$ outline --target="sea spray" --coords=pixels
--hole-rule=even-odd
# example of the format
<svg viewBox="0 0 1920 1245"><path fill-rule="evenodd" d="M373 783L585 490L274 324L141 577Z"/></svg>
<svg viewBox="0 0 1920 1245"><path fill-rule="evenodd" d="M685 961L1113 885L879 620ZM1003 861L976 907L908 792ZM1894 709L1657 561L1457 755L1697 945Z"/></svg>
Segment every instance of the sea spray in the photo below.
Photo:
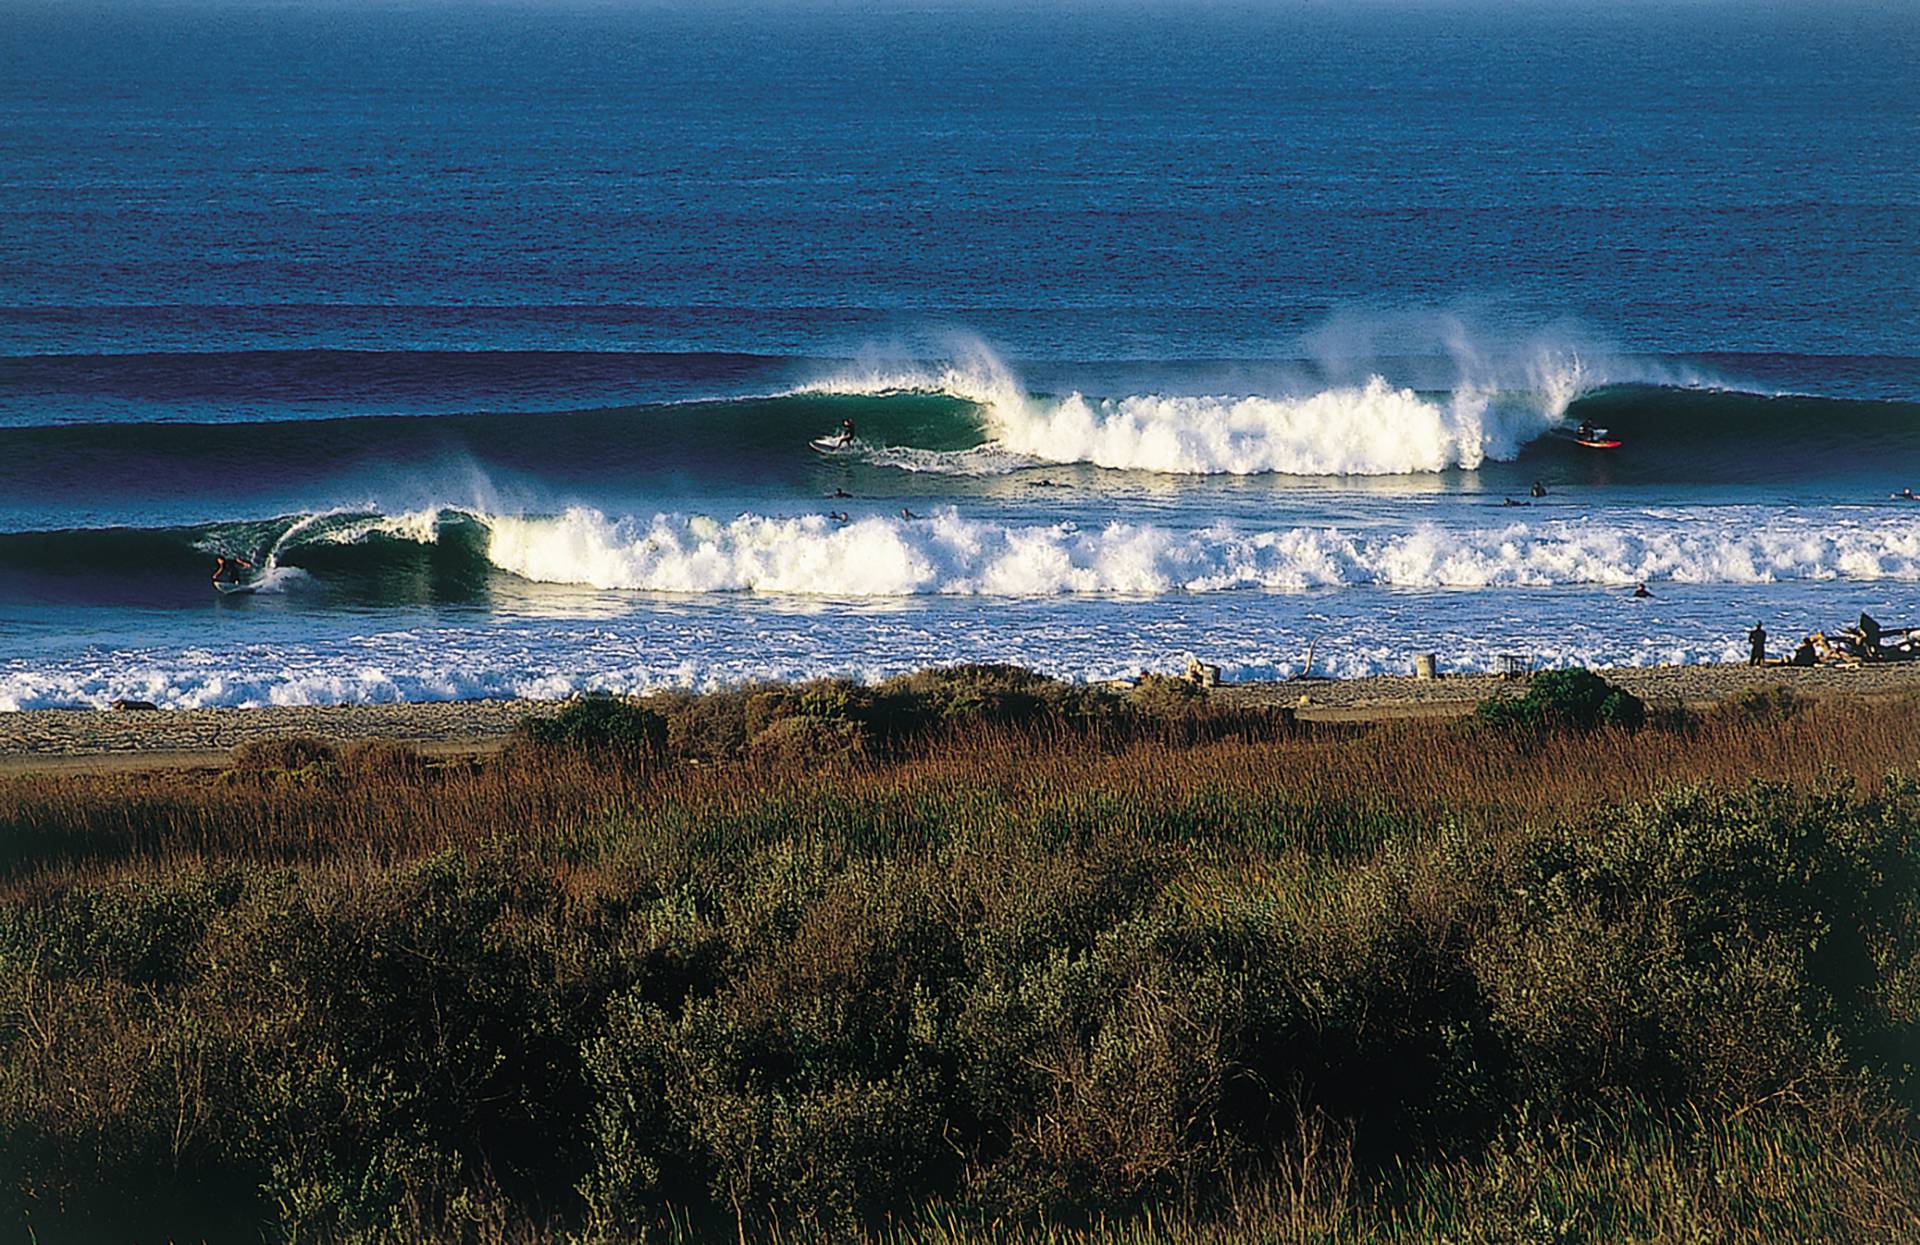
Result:
<svg viewBox="0 0 1920 1245"><path fill-rule="evenodd" d="M1487 459L1508 460L1559 421L1572 401L1602 379L1575 355L1540 352L1525 367L1527 389L1506 389L1498 381L1465 374L1448 394L1428 394L1393 385L1376 373L1357 385L1325 387L1293 396L1140 394L1098 399L1077 392L1055 397L1030 394L1007 365L983 346L974 346L962 361L939 367L852 371L814 383L798 392L884 396L908 392L934 392L963 398L977 405L992 454L874 453L868 461L920 471L985 474L1030 462L1085 463L1106 468L1177 474L1396 475L1476 468Z"/></svg>

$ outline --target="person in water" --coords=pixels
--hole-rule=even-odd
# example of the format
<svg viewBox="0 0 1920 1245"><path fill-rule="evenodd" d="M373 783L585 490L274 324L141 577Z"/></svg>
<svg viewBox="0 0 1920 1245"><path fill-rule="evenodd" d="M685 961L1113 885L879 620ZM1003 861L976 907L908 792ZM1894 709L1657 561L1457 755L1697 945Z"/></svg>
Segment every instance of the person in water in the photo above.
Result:
<svg viewBox="0 0 1920 1245"><path fill-rule="evenodd" d="M1916 495L1910 486L1890 495L1893 499L1908 500L1920 500L1920 496Z"/></svg>
<svg viewBox="0 0 1920 1245"><path fill-rule="evenodd" d="M1635 599L1651 598L1653 595L1643 582L1637 585L1632 595Z"/></svg>
<svg viewBox="0 0 1920 1245"><path fill-rule="evenodd" d="M900 513L903 519L909 521L916 520L920 517L909 509L903 507Z"/></svg>
<svg viewBox="0 0 1920 1245"><path fill-rule="evenodd" d="M837 488L829 496L834 499L851 499L853 495L842 488Z"/></svg>
<svg viewBox="0 0 1920 1245"><path fill-rule="evenodd" d="M224 582L239 584L245 577L243 572L253 570L253 564L249 561L236 557L230 558L223 555L216 555L216 564L212 577L212 582L217 585Z"/></svg>
<svg viewBox="0 0 1920 1245"><path fill-rule="evenodd" d="M1548 490L1541 481L1537 480L1532 483L1530 491L1531 498L1541 498L1547 495Z"/></svg>
<svg viewBox="0 0 1920 1245"><path fill-rule="evenodd" d="M1760 622L1756 622L1755 626L1748 634L1750 649L1749 666L1761 666L1765 664L1766 656L1765 651L1767 639L1767 634Z"/></svg>

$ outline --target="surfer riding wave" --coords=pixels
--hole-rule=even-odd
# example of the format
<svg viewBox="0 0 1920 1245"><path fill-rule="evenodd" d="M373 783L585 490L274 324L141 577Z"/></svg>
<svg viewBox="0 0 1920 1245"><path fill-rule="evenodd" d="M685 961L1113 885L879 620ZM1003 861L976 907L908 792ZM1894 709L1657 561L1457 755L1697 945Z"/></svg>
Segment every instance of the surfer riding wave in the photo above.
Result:
<svg viewBox="0 0 1920 1245"><path fill-rule="evenodd" d="M245 581L246 577L244 573L252 570L255 564L245 559L216 554L216 563L212 576L212 583L217 587L223 583L239 584Z"/></svg>

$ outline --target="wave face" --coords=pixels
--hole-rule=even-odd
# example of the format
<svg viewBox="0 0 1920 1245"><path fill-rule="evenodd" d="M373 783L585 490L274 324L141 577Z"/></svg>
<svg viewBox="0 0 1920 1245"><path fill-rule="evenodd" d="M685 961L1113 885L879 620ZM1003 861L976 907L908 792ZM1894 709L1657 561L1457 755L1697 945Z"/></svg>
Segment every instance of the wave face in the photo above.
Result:
<svg viewBox="0 0 1920 1245"><path fill-rule="evenodd" d="M356 508L400 512L450 500L483 511L552 510L578 500L620 511L703 508L713 498L807 497L842 487L861 495L885 495L920 477L917 497L940 493L964 507L970 479L985 481L1066 466L1085 470L1074 482L1095 493L1124 485L1111 472L1192 480L1437 477L1497 492L1523 490L1536 477L1567 484L1802 485L1819 480L1868 497L1920 474L1920 402L1823 398L1708 387L1700 372L1546 352L1523 366L1460 366L1450 387L1411 388L1374 373L1332 383L1323 376L1266 377L1254 392L1137 391L1114 397L1035 392L988 355L947 369L850 372L771 394L580 410L302 417L208 423L169 420L0 427L0 529L94 526L102 498L127 519L197 522L222 515ZM1600 456L1573 445L1567 434L1580 419L1604 425L1629 443L1621 453ZM851 450L822 459L804 444L847 418L860 432ZM709 376L762 362L702 355L684 376ZM497 381L512 372L498 359L459 367ZM616 371L602 359L574 361L602 381ZM134 385L126 375L104 366L100 386ZM302 363L330 375L341 362ZM187 384L170 363L165 385ZM1183 382L1232 380L1199 372ZM204 390L244 382L195 381Z"/></svg>

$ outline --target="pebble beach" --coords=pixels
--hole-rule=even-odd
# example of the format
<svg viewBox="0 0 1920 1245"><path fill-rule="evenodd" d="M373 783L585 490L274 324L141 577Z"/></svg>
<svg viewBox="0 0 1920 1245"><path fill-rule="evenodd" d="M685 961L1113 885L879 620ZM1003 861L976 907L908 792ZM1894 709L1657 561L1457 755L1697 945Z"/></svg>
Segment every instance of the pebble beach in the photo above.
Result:
<svg viewBox="0 0 1920 1245"><path fill-rule="evenodd" d="M524 716L553 712L559 701L496 700L176 710L37 710L0 714L0 774L218 766L233 747L254 740L302 733L340 742L377 738L405 741L433 754L473 754L497 750ZM1520 694L1525 682L1487 674L1442 675L1432 679L1396 676L1224 684L1211 694L1226 704L1289 707L1307 721L1366 721L1463 715L1488 696ZM1920 663L1894 663L1853 668L1719 665L1610 668L1599 673L1654 705L1706 706L1750 688L1780 686L1812 698L1920 699Z"/></svg>

